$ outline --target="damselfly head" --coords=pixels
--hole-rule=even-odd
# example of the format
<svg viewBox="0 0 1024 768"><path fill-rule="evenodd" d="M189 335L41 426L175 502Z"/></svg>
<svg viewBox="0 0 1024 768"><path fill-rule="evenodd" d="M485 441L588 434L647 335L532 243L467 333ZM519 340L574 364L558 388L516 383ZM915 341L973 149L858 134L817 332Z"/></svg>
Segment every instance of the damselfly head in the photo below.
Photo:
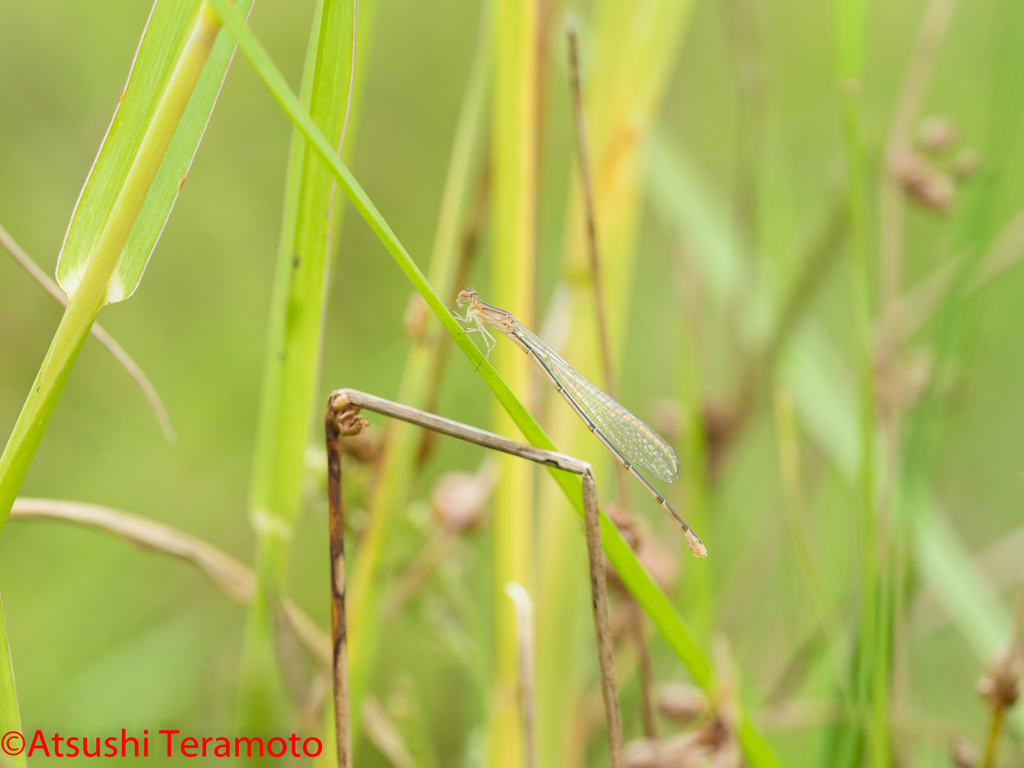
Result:
<svg viewBox="0 0 1024 768"><path fill-rule="evenodd" d="M466 304L470 304L477 301L477 292L472 289L464 290L459 293L457 300L457 305L461 307Z"/></svg>

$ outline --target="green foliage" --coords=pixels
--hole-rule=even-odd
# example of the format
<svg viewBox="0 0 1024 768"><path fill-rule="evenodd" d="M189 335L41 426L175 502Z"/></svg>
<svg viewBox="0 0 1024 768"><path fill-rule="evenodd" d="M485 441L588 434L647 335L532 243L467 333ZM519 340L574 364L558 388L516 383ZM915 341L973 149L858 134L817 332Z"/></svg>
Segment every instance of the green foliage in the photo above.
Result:
<svg viewBox="0 0 1024 768"><path fill-rule="evenodd" d="M384 447L378 484L369 508L370 520L353 573L350 593L350 651L352 675L351 696L354 711L360 711L360 703L372 679L377 656L381 616L381 602L392 576L383 561L395 541L395 530L408 501L416 478L418 453L421 448L421 431L403 421L390 424ZM490 64L492 25L490 6L485 4L481 13L477 45L453 141L430 264L428 278L442 296L453 296L460 258L466 246L461 238L473 173L478 163L485 125L484 113ZM439 377L448 337L430 318L423 317L419 329L413 329L413 343L407 357L397 395L398 402L429 410L432 387Z"/></svg>
<svg viewBox="0 0 1024 768"><path fill-rule="evenodd" d="M258 589L248 627L240 701L242 726L249 731L267 733L282 719L281 704L286 698L279 682L273 634L286 578L290 542L301 505L306 453L313 413L320 410L316 395L323 341L323 320L331 250L341 217L335 209L333 179L298 132L293 135L264 369L264 379L252 479L250 516L258 537L257 556ZM333 145L337 146L349 121L355 84L353 25L357 22L353 0L326 0L317 4L306 61L302 90L303 103ZM368 30L374 4L362 3L363 35Z"/></svg>
<svg viewBox="0 0 1024 768"><path fill-rule="evenodd" d="M219 25L207 7L192 6L190 12L163 19L140 47L141 60L135 74L138 89L126 89L119 105L128 117L123 124L116 119L103 144L112 148L109 155L102 151L94 168L97 173L95 186L85 185L86 204L81 217L73 218L69 232L76 235L58 278L71 300L0 460L0 528L6 519L76 359L98 311L106 303L123 299L135 290L148 257L139 260L137 252L122 259L122 252L138 231L138 246L152 248L175 198L160 194L148 204L153 183L160 178L158 188L179 187L184 178L173 157L191 157L203 133L195 121L205 125L231 54L222 47L208 71L213 79L205 82L185 135L175 144L178 126L188 109L218 35ZM180 172L177 177L160 176L166 160L171 160L167 173ZM175 156L167 157L172 145L177 149ZM148 77L160 84L154 88Z"/></svg>
<svg viewBox="0 0 1024 768"><path fill-rule="evenodd" d="M499 375L447 313L454 290L467 286L516 313L592 380L601 380L561 41L563 10L577 15L618 398L677 445L684 470L680 489L662 489L710 545L706 561L680 560L678 531L639 493L628 538L602 517L603 544L620 580L643 610L657 697L664 682L697 682L730 724L719 759L741 745L750 766L940 764L952 734L980 743L992 722L974 682L1012 633L1009 597L1019 587L1020 275L1013 269L975 291L995 244L1011 266L1020 244L999 234L1024 202L1020 142L1023 6L1005 1L903 0L883 6L855 0L730 0L724 5L677 1L501 4L497 29L474 0L438 9L417 3L360 3L353 106L339 158L351 63L350 2L260 3L246 29L247 4L214 3L232 30L217 37L190 99L169 85L201 3L143 5L100 11L65 1L54 14L23 3L0 8L0 99L18 119L0 121L0 219L48 267L84 176L57 272L74 297L20 420L14 421L40 360L52 311L1 261L0 331L0 415L15 431L0 466L0 501L19 492L109 503L195 534L243 571L255 591L222 595L185 566L60 523L27 523L18 511L0 538L0 578L7 621L0 642L0 735L20 710L25 728L109 729L115 717L130 727L239 728L289 728L322 738L330 765L332 717L319 684L328 622L320 408L329 390L348 385L486 427L498 401L499 426L593 462L603 500L617 499L607 456L521 354L499 338ZM518 681L491 652L515 647L496 618L512 563L537 600L539 764L581 768L606 763L579 521L579 479L512 463L477 528L444 530L438 491L482 457L479 449L369 416L373 429L344 461L353 693L375 713L357 742L357 765L497 765L491 694ZM83 340L100 306L133 293L164 226L162 249L137 300L112 308L103 321L160 387L181 437L172 449L159 440L138 397ZM636 656L630 631L615 647L627 740L643 735ZM229 79L173 218L169 218L238 37L245 58ZM1009 710L997 764L1012 764L1024 734L1024 709ZM104 131L142 29L146 30L127 89L105 140ZM488 200L483 146L493 129L489 155L505 163ZM660 740L688 739L696 728L657 717ZM84 349L58 418L46 425L80 350ZM613 589L613 620L634 610L624 590ZM950 114L952 140L922 115ZM162 118L171 90L181 124ZM337 225L350 202L362 221Z"/></svg>

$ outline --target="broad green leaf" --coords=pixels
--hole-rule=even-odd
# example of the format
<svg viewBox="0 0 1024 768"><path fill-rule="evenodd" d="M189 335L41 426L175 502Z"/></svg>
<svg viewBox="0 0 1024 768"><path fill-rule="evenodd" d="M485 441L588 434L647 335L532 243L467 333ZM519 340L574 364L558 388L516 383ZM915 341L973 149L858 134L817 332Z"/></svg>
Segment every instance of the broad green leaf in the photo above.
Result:
<svg viewBox="0 0 1024 768"><path fill-rule="evenodd" d="M143 141L147 129L200 11L202 0L157 0L152 8L113 118L76 204L58 260L57 282L69 297L73 296ZM150 187L110 279L107 303L125 300L134 293L185 180L211 114L234 51L234 42L223 34L216 41L172 141ZM235 0L238 13L247 14L254 0Z"/></svg>

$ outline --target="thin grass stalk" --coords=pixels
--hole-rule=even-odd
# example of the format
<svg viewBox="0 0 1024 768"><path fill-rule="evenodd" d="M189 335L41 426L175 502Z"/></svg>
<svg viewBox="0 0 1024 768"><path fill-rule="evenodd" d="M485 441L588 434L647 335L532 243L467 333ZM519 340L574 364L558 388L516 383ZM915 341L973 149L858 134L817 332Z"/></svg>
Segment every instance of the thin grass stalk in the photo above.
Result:
<svg viewBox="0 0 1024 768"><path fill-rule="evenodd" d="M783 387L777 387L775 393L775 409L779 472L785 501L784 508L798 559L820 608L824 613L824 608L820 576L813 555L806 528L799 441L791 393Z"/></svg>
<svg viewBox="0 0 1024 768"><path fill-rule="evenodd" d="M783 301L779 314L763 346L752 351L746 363L746 370L742 377L741 389L737 398L729 440L732 445L751 422L762 391L767 385L770 392L770 382L785 346L792 338L807 310L841 251L840 247L847 230L848 199L838 199L827 214L823 227L811 243L799 276Z"/></svg>
<svg viewBox="0 0 1024 768"><path fill-rule="evenodd" d="M156 389L139 366L130 356L98 322L94 322L90 330L91 335L103 346L126 371L143 393L154 412L168 442L176 443L176 436L168 413ZM0 228L0 243L23 269L59 303L66 309L70 301L54 280L48 276L1 225Z"/></svg>
<svg viewBox="0 0 1024 768"><path fill-rule="evenodd" d="M675 375L681 411L678 445L684 468L682 495L687 516L694 528L703 532L711 531L709 510L710 502L710 461L707 450L700 342L702 323L702 284L698 270L690 268L689 259L679 259L677 280L681 309L678 319L678 332L676 336ZM681 575L676 590L676 604L682 607L684 615L702 638L708 638L714 626L715 600L711 570L683 555L681 559ZM703 534L706 542L714 544L713 532Z"/></svg>
<svg viewBox="0 0 1024 768"><path fill-rule="evenodd" d="M599 242L594 207L594 196L590 165L580 72L578 45L578 30L575 18L571 13L567 19L567 34L570 78L578 164L586 224L587 246L601 364L606 391L614 398L618 398L610 348L601 278ZM651 698L652 674L649 657L644 636L642 611L630 610L631 637L636 647L640 677L642 718L646 737L653 740L657 735ZM628 474L620 463L614 462L619 504L627 512L632 512Z"/></svg>
<svg viewBox="0 0 1024 768"><path fill-rule="evenodd" d="M354 566L350 604L351 628L352 708L356 714L372 677L378 644L374 642L382 616L380 603L390 574L382 573L382 556L387 552L396 521L405 510L420 450L419 429L404 423L388 424L378 480L369 508L369 521ZM460 238L474 166L478 161L483 140L492 30L489 2L481 10L477 46L455 132L440 208L428 279L445 297L457 290L455 281L459 272ZM398 399L415 407L426 407L431 397L431 385L440 380L441 348L449 337L432 319L425 315L415 330L398 391Z"/></svg>
<svg viewBox="0 0 1024 768"><path fill-rule="evenodd" d="M539 11L537 0L496 0L494 34L494 82L491 151L492 155L492 287L489 294L498 306L512 307L523 322L529 325L534 315L537 160L537 86ZM533 490L535 473L530 466L505 457L498 458L500 475L492 502L492 574L494 594L492 692L487 761L488 768L520 768L522 762L523 726L515 697L519 686L515 611L501 593L506 583L517 582L533 595ZM530 360L509 345L499 345L492 356L494 368L520 400L526 399L530 389ZM511 436L518 433L514 422L497 403L492 420L497 433Z"/></svg>
<svg viewBox="0 0 1024 768"><path fill-rule="evenodd" d="M331 170L351 202L468 358L467 371L475 369L530 443L540 449L554 450L554 444L508 388L473 342L467 336L372 202L315 124L259 42L253 36L226 0L210 0L243 53L282 109L315 148L319 157ZM690 672L695 682L706 689L711 684L711 669L706 655L688 626L644 568L614 525L602 514L601 524L602 540L606 554L624 584L644 610L674 653ZM738 734L752 768L780 765L769 746L741 709L739 713ZM581 481L552 466L549 471L582 520Z"/></svg>
<svg viewBox="0 0 1024 768"><path fill-rule="evenodd" d="M583 488L584 520L590 577L591 601L598 651L602 698L604 707L611 768L624 768L623 733L616 686L613 641L609 615L607 585L605 576L604 559L601 543L597 488L592 474L588 472L582 476Z"/></svg>
<svg viewBox="0 0 1024 768"><path fill-rule="evenodd" d="M506 593L512 600L516 608L520 691L520 717L522 724L524 764L525 768L536 768L537 762L535 736L535 653L533 604L529 594L521 584L510 582L505 589Z"/></svg>
<svg viewBox="0 0 1024 768"><path fill-rule="evenodd" d="M135 222L200 77L221 26L218 16L204 3L146 130L125 180L49 348L0 460L0 530L5 522L79 353L100 309L107 303L111 278Z"/></svg>
<svg viewBox="0 0 1024 768"><path fill-rule="evenodd" d="M293 529L301 508L305 451L310 435L319 373L332 245L337 228L333 178L298 132L294 133L292 143L275 280L273 289L250 496L250 518L257 534L257 593L249 617L244 648L239 715L245 731L266 733L289 715L277 665L274 632L281 603ZM303 78L302 97L313 119L340 153L349 119L356 79L357 7L355 0L322 0L316 7ZM363 3L363 11L372 11L372 4Z"/></svg>
<svg viewBox="0 0 1024 768"><path fill-rule="evenodd" d="M861 610L855 692L859 706L858 719L863 728L868 726L869 762L877 768L884 768L890 764L891 748L889 726L887 684L888 666L881 657L885 654L884 626L879 613L879 547L875 505L875 430L874 373L866 202L865 163L860 134L859 93L862 83L865 8L863 0L837 0L835 6L836 66L841 105L847 180L847 216L849 231L849 260L853 305L853 319L860 398L859 412L860 454L857 486L860 526Z"/></svg>
<svg viewBox="0 0 1024 768"><path fill-rule="evenodd" d="M618 398L608 337L607 322L603 296L597 227L594 206L594 194L590 166L580 73L578 46L578 31L575 18L571 13L567 19L567 33L570 76L578 165L586 226L586 235L596 328L605 389L614 398ZM621 465L616 463L615 468L619 491L619 503L626 510L631 510L627 473Z"/></svg>
<svg viewBox="0 0 1024 768"><path fill-rule="evenodd" d="M616 388L604 367L598 310L592 277L598 275L612 380L622 357L632 295L640 212L644 203L645 148L685 33L692 3L688 0L618 1L595 3L591 37L583 40L578 59L587 76L579 123L585 124L586 169L577 164L569 191L561 272L570 293L572 310L569 325L573 366L602 386ZM586 591L584 564L573 554L579 551L579 527L565 514L546 514L541 517L538 610L538 707L541 713L539 732L541 763L566 766L572 713L582 710L574 700L581 694L575 663L561 638L577 636L588 619L583 607ZM611 457L570 410L558 402L551 412L551 428L557 442L574 455L583 457L612 478ZM548 485L541 490L541 508L548 510L563 506L556 491ZM629 485L619 486L621 498L630 499ZM588 236L588 218L594 222L594 241ZM597 271L592 259L597 245Z"/></svg>
<svg viewBox="0 0 1024 768"><path fill-rule="evenodd" d="M905 251L906 195L897 176L897 166L903 155L912 151L913 131L927 97L937 59L956 5L956 0L930 0L922 20L896 105L884 154L878 193L878 234L879 289L882 323L879 335L879 355L893 357L898 354L902 339L898 328L904 321L904 310L900 300L903 290ZM906 526L894 518L892 557L897 576L892 585L891 611L881 616L891 615L894 680L892 695L894 709L899 710L909 695L909 682L906 678L906 617L903 609L905 588L900 574L906 571L910 543ZM880 483L883 508L891 514L893 492L899 480L901 415L898 411L881 420L884 473ZM911 748L908 741L895 734L896 760L903 763Z"/></svg>
<svg viewBox="0 0 1024 768"><path fill-rule="evenodd" d="M26 759L23 751L15 754L20 743L21 749L26 746L23 734L16 690L13 666L3 607L2 595L0 595L0 738L3 749L0 753L0 764L5 764L13 768L26 768Z"/></svg>
<svg viewBox="0 0 1024 768"><path fill-rule="evenodd" d="M730 41L734 49L737 85L737 117L735 191L736 209L740 220L747 230L751 241L764 251L770 251L768 227L764 227L766 212L763 196L766 185L762 179L767 169L767 124L768 104L765 72L769 70L765 57L759 18L760 10L756 3L740 0L730 0L723 5L729 24Z"/></svg>

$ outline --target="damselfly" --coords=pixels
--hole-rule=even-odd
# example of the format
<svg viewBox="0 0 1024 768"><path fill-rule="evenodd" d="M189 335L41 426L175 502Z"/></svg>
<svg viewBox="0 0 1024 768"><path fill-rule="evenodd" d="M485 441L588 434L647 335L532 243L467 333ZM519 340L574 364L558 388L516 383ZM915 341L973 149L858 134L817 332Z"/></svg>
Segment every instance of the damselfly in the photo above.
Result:
<svg viewBox="0 0 1024 768"><path fill-rule="evenodd" d="M495 328L509 338L531 358L586 425L623 466L682 528L690 551L699 558L706 556L706 547L660 493L639 473L638 468L667 483L678 480L680 469L679 461L670 445L652 429L606 393L576 371L545 342L518 321L511 313L480 301L474 289L460 292L457 301L459 307L466 307L465 317L453 313L462 322L471 326L466 332L479 332L484 339L488 355L496 342L488 327Z"/></svg>

